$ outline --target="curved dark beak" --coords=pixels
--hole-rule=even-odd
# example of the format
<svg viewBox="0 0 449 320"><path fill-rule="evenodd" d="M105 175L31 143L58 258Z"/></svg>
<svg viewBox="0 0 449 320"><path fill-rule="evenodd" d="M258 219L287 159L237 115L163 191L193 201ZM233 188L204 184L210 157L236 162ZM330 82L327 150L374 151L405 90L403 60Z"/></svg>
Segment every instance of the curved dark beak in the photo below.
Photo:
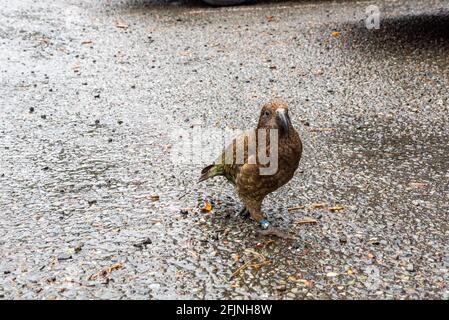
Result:
<svg viewBox="0 0 449 320"><path fill-rule="evenodd" d="M288 134L289 132L290 120L286 109L279 109L276 111L277 115L277 119L278 125L282 134Z"/></svg>

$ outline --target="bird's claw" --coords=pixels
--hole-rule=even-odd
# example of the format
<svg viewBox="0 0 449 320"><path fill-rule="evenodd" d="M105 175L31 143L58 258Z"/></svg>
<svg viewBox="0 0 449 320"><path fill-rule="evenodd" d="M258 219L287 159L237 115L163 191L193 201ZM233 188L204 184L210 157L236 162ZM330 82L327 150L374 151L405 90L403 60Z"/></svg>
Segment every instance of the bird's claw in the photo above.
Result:
<svg viewBox="0 0 449 320"><path fill-rule="evenodd" d="M276 236L283 239L295 239L294 237L278 229L271 226L268 226L268 227L262 230L259 230L258 233L265 236L272 235Z"/></svg>
<svg viewBox="0 0 449 320"><path fill-rule="evenodd" d="M248 217L250 214L249 210L245 207L243 207L239 212L239 216L246 217Z"/></svg>

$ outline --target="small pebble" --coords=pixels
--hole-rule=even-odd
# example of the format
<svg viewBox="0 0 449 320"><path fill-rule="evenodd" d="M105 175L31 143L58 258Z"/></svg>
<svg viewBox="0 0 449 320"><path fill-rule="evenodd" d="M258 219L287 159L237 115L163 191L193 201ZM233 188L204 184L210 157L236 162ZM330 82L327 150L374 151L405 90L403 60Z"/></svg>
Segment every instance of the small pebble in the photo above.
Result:
<svg viewBox="0 0 449 320"><path fill-rule="evenodd" d="M407 264L406 269L407 271L411 272L415 271L414 266L414 265L410 263L411 264Z"/></svg>
<svg viewBox="0 0 449 320"><path fill-rule="evenodd" d="M58 261L64 261L72 259L72 256L70 254L64 253L62 254L60 254L57 258Z"/></svg>
<svg viewBox="0 0 449 320"><path fill-rule="evenodd" d="M276 290L281 291L285 291L286 289L286 285L279 285L275 287Z"/></svg>

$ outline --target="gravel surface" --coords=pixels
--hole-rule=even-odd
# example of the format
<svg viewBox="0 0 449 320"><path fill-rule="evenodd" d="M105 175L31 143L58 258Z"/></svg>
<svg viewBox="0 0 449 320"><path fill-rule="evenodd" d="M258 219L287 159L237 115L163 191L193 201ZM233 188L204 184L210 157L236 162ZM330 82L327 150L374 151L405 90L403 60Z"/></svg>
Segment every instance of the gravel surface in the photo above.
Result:
<svg viewBox="0 0 449 320"><path fill-rule="evenodd" d="M381 12L380 30L368 30L364 25L365 9L373 1L348 1L260 2L246 6L215 8L196 2L155 3L150 1L6 0L0 11L0 211L0 299L77 299L90 298L113 299L249 298L300 299L448 299L449 237L448 141L449 137L449 1L375 1ZM172 161L170 151L177 142L172 133L177 128L189 129L198 118L205 129L244 128L255 126L260 104L278 95L290 104L292 119L304 140L304 154L294 179L263 202L273 224L292 233L297 240L270 239L256 234L257 224L236 214L242 208L232 188L219 178L196 184L203 163L186 164ZM200 210L206 198L214 205L212 211L204 213ZM316 223L298 223L305 219L315 219Z"/></svg>

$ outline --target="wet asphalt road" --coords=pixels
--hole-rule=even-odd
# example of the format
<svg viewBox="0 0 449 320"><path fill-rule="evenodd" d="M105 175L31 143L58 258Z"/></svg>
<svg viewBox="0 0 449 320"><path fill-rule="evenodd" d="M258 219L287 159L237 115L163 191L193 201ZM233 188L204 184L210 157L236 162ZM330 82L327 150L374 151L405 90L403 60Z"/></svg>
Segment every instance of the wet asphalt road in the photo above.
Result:
<svg viewBox="0 0 449 320"><path fill-rule="evenodd" d="M373 2L264 2L248 6L213 8L197 3L154 4L149 1L52 1L8 0L0 12L0 209L0 298L12 299L121 298L129 299L234 298L315 299L439 299L448 297L449 237L448 221L449 57L449 1L377 1L382 14L380 30L365 29L365 8ZM255 222L236 216L240 206L231 187L220 178L196 184L202 164L172 163L169 154L174 143L171 132L178 128L188 128L199 118L205 128L247 128L255 125L260 104L277 95L287 101L304 143L304 153L295 179L264 201L273 223L295 235L296 240L290 241L260 237ZM209 214L199 210L206 198L214 205ZM296 223L308 218L318 220L313 224Z"/></svg>

